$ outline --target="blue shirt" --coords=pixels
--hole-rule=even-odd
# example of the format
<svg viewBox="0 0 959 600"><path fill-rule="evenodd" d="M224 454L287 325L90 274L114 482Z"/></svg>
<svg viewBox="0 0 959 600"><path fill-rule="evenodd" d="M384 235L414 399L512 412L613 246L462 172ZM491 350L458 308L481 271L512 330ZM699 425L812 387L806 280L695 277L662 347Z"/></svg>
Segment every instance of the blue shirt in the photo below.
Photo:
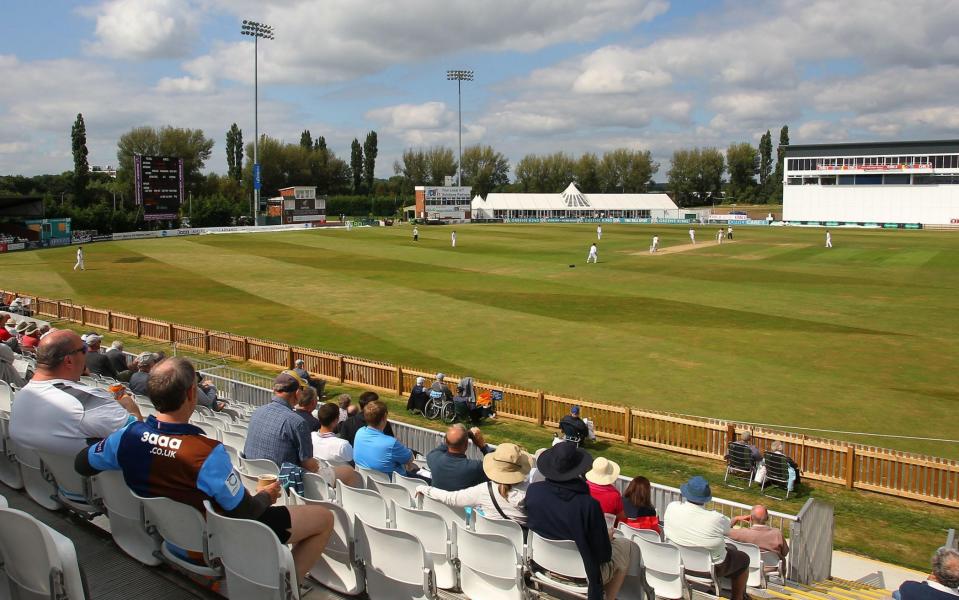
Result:
<svg viewBox="0 0 959 600"><path fill-rule="evenodd" d="M354 447L354 461L356 465L380 471L387 474L395 472L406 476L405 465L412 459L413 453L396 439L372 427L364 426L356 433Z"/></svg>
<svg viewBox="0 0 959 600"><path fill-rule="evenodd" d="M192 506L204 513L203 500L211 499L226 511L235 509L243 498L244 488L233 468L229 456L220 442L205 436L203 430L190 424L160 422L152 415L143 422L134 422L119 430L87 450L90 466L99 471L121 470L126 483L136 493L145 497L166 497Z"/></svg>
<svg viewBox="0 0 959 600"><path fill-rule="evenodd" d="M248 459L269 459L279 466L286 462L298 465L313 457L313 449L308 424L290 406L284 399L275 396L272 402L257 409L251 417L244 449L244 457Z"/></svg>

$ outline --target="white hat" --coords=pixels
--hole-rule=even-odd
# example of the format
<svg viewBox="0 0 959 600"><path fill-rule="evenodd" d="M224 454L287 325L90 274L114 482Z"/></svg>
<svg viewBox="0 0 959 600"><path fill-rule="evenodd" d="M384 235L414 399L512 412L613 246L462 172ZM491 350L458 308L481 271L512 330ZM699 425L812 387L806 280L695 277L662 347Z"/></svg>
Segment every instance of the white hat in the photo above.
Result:
<svg viewBox="0 0 959 600"><path fill-rule="evenodd" d="M84 341L89 345L94 345L92 344L99 343L102 339L102 337L95 333L89 333L84 337L80 338Z"/></svg>

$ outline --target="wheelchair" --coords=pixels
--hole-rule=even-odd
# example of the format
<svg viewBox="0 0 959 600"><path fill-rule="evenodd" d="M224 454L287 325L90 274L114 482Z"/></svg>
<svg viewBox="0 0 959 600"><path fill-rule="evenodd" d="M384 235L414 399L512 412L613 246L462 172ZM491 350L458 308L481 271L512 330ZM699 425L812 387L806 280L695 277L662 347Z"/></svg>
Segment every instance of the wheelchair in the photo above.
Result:
<svg viewBox="0 0 959 600"><path fill-rule="evenodd" d="M440 419L447 423L452 424L456 418L456 413L454 403L445 392L431 389L428 393L429 397L424 407L424 416L430 420Z"/></svg>

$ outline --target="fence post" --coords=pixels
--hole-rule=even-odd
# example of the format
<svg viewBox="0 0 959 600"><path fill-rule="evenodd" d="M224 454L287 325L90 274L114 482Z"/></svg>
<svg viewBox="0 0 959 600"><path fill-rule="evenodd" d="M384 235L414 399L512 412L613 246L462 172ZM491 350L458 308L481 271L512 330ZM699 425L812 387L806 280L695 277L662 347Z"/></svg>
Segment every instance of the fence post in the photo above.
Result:
<svg viewBox="0 0 959 600"><path fill-rule="evenodd" d="M404 392L403 387L403 372L400 366L395 366L396 386L396 390L397 396L402 397Z"/></svg>
<svg viewBox="0 0 959 600"><path fill-rule="evenodd" d="M107 330L111 332L115 331L114 330L113 327L113 318L112 311L108 311L107 314Z"/></svg>
<svg viewBox="0 0 959 600"><path fill-rule="evenodd" d="M338 355L338 382L342 384L345 380L345 361L343 355Z"/></svg>
<svg viewBox="0 0 959 600"><path fill-rule="evenodd" d="M135 317L136 325L136 335L138 338L142 336L142 326L140 317L136 316L138 317Z"/></svg>
<svg viewBox="0 0 959 600"><path fill-rule="evenodd" d="M81 305L80 318L80 324L85 325L86 323L86 309L85 305Z"/></svg>
<svg viewBox="0 0 959 600"><path fill-rule="evenodd" d="M855 446L849 445L847 446L846 463L846 487L850 489L854 488L855 476L854 466L855 464Z"/></svg>
<svg viewBox="0 0 959 600"><path fill-rule="evenodd" d="M203 337L203 352L207 355L210 351L210 334L209 330L204 330Z"/></svg>
<svg viewBox="0 0 959 600"><path fill-rule="evenodd" d="M57 319L61 319L62 318L61 309L61 302L57 300L56 305L56 315Z"/></svg>
<svg viewBox="0 0 959 600"><path fill-rule="evenodd" d="M544 424L545 412L545 399L543 391L539 391L537 398L537 423L541 428Z"/></svg>
<svg viewBox="0 0 959 600"><path fill-rule="evenodd" d="M727 431L726 433L727 437L725 446L723 449L725 453L725 447L728 447L728 445L736 440L736 427L734 423L727 423Z"/></svg>
<svg viewBox="0 0 959 600"><path fill-rule="evenodd" d="M169 341L172 345L176 340L174 329L175 326L171 323L167 323L168 329L168 335Z"/></svg>
<svg viewBox="0 0 959 600"><path fill-rule="evenodd" d="M632 431L632 419L631 410L629 406L624 406L625 419L624 426L624 434L625 440L624 440L627 445L631 445Z"/></svg>

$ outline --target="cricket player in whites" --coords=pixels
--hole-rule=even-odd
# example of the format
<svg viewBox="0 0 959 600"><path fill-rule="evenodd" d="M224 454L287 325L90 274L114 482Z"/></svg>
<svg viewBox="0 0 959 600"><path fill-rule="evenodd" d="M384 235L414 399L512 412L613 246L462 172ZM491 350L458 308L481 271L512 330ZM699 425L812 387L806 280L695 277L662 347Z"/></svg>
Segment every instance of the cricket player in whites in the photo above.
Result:
<svg viewBox="0 0 959 600"><path fill-rule="evenodd" d="M825 247L828 248L832 248L831 234L829 230L827 228L825 236Z"/></svg>
<svg viewBox="0 0 959 600"><path fill-rule="evenodd" d="M586 262L588 265L591 259L594 264L598 263L597 245L595 242L590 247Z"/></svg>
<svg viewBox="0 0 959 600"><path fill-rule="evenodd" d="M694 245L696 244L695 235L695 230L691 228L688 233L692 244Z"/></svg>
<svg viewBox="0 0 959 600"><path fill-rule="evenodd" d="M654 253L658 251L659 245L659 239L658 235L654 235L652 239L652 243L649 249L650 253Z"/></svg>
<svg viewBox="0 0 959 600"><path fill-rule="evenodd" d="M84 263L84 254L82 246L78 246L76 257L76 263L73 269L75 272L79 268L81 271L85 270Z"/></svg>
<svg viewBox="0 0 959 600"><path fill-rule="evenodd" d="M454 248L456 247L456 234L455 230L451 232L451 247Z"/></svg>
<svg viewBox="0 0 959 600"><path fill-rule="evenodd" d="M597 240L601 240L602 233L602 229L601 224L599 225L597 225L597 231L596 229L597 236Z"/></svg>

